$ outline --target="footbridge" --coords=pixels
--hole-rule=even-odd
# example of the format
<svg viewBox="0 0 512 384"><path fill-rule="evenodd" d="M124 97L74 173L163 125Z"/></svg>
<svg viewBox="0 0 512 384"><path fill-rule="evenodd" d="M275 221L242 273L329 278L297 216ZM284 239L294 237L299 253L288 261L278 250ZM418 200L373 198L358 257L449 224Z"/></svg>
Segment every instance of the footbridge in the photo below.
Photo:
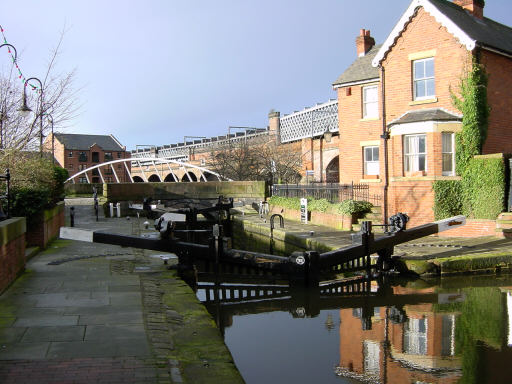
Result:
<svg viewBox="0 0 512 384"><path fill-rule="evenodd" d="M231 181L231 179L225 178L219 174L206 168L172 158L158 157L145 157L144 159L132 158L115 160L98 164L85 169L69 177L66 181L74 183L78 180L85 178L88 184L92 183L89 177L89 172L100 177L101 182L105 184L105 180L113 175L116 183L121 182L118 174L119 168L116 169L116 165L123 165L129 176L130 182L196 182L219 181ZM133 166L137 167L138 174L133 174Z"/></svg>

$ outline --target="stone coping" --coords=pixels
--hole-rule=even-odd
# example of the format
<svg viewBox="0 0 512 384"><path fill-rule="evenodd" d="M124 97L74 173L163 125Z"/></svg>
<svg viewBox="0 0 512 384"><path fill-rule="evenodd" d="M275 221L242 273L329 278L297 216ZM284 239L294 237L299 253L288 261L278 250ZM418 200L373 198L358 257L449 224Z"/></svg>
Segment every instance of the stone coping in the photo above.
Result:
<svg viewBox="0 0 512 384"><path fill-rule="evenodd" d="M0 222L0 246L4 246L13 240L23 235L26 231L26 217L16 217L15 218L11 218Z"/></svg>

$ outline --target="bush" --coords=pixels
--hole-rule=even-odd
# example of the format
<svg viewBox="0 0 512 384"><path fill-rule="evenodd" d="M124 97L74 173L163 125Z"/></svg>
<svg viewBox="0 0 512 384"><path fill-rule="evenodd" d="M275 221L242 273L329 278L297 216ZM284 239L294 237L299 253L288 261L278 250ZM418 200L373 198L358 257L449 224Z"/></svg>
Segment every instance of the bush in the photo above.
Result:
<svg viewBox="0 0 512 384"><path fill-rule="evenodd" d="M486 156L479 156L471 159L462 177L463 213L469 217L479 219L490 219L495 220L505 207L505 165L502 155L488 155Z"/></svg>
<svg viewBox="0 0 512 384"><path fill-rule="evenodd" d="M345 200L338 204L337 205L337 212L347 216L352 215L363 215L370 212L373 206L372 204L366 201Z"/></svg>
<svg viewBox="0 0 512 384"><path fill-rule="evenodd" d="M373 206L371 203L364 201L346 200L340 203L334 204L325 199L321 199L317 200L308 198L308 211L324 212L331 211L341 214L348 215L359 214L361 215L370 212ZM272 196L268 201L270 205L278 206L289 209L300 210L300 198L291 198L275 196Z"/></svg>
<svg viewBox="0 0 512 384"><path fill-rule="evenodd" d="M440 180L434 182L433 186L434 194L434 216L436 220L439 220L458 215L461 215L463 211L462 196L462 183L458 180Z"/></svg>
<svg viewBox="0 0 512 384"><path fill-rule="evenodd" d="M51 194L50 190L42 188L36 189L23 187L21 188L13 188L11 191L11 216L16 217L27 217L27 225L29 228L39 221L43 210L49 206Z"/></svg>

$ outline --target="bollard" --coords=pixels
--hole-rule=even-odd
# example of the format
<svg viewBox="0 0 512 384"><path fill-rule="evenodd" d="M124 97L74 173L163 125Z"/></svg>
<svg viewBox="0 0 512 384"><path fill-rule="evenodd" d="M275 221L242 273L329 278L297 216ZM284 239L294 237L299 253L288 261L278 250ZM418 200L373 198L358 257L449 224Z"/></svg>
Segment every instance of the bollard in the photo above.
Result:
<svg viewBox="0 0 512 384"><path fill-rule="evenodd" d="M110 217L114 217L113 208L114 210L113 204L114 203L109 203Z"/></svg>
<svg viewBox="0 0 512 384"><path fill-rule="evenodd" d="M75 209L72 205L72 207L70 207L70 226L73 227L74 227L74 223Z"/></svg>
<svg viewBox="0 0 512 384"><path fill-rule="evenodd" d="M121 216L121 204L119 201L116 205L117 209L117 217L120 218Z"/></svg>

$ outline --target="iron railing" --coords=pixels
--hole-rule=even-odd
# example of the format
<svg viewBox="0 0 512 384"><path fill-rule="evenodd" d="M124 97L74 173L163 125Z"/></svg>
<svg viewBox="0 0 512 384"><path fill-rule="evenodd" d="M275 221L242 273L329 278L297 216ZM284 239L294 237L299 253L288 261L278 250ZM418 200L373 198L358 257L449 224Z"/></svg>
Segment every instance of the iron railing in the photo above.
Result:
<svg viewBox="0 0 512 384"><path fill-rule="evenodd" d="M304 198L308 197L316 199L325 199L332 203L337 203L347 199L362 201L367 201L376 206L380 205L381 196L376 194L370 194L370 189L368 184L339 184L313 183L311 184L274 184L271 189L272 196L289 197L295 197Z"/></svg>

